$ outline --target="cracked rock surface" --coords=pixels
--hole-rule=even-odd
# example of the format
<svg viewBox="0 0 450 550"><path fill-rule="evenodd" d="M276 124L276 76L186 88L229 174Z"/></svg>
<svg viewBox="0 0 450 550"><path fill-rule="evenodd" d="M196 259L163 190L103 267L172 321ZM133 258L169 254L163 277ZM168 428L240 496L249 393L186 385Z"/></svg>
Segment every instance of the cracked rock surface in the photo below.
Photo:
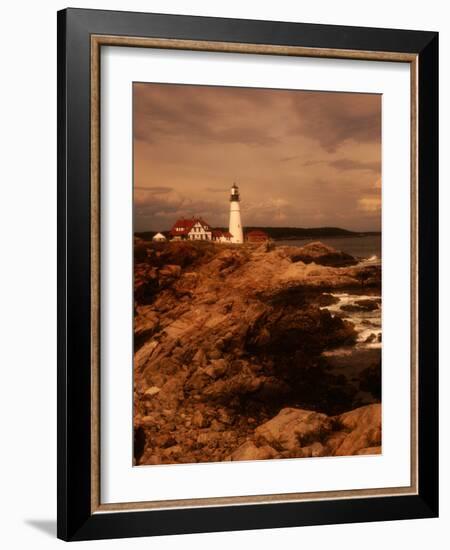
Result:
<svg viewBox="0 0 450 550"><path fill-rule="evenodd" d="M336 369L324 353L343 347L352 350L357 336L353 324L328 310L326 306L335 303L332 292L343 291L363 296L380 293L381 266L363 266L347 255L318 243L301 248L246 245L237 246L187 242L150 243L135 239L134 294L134 459L136 465L312 457L379 453L381 449L381 397L376 390L380 374L380 351L372 350L370 357L348 355ZM359 307L369 309L376 303L366 299Z"/></svg>

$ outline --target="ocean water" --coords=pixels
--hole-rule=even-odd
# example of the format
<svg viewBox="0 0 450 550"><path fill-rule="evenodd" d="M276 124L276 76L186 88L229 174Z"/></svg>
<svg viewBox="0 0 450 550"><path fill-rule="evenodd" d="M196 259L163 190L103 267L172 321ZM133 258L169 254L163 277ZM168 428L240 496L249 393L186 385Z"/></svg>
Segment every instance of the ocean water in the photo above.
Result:
<svg viewBox="0 0 450 550"><path fill-rule="evenodd" d="M356 344L350 348L346 347L326 352L325 355L342 355L351 354L352 350L369 351L381 350L382 315L382 306L372 311L346 311L344 306L355 305L356 300L367 299L381 299L381 294L362 295L342 292L330 293L339 301L335 304L323 307L322 309L328 309L332 315L336 315L353 323L357 334ZM345 252L358 259L362 265L381 265L381 234L373 236L347 237L328 237L309 239L276 241L276 245L284 245L301 247L311 242L319 241L338 250Z"/></svg>
<svg viewBox="0 0 450 550"><path fill-rule="evenodd" d="M381 349L381 334L382 330L381 321L381 307L371 311L353 311L349 312L342 309L342 306L353 305L359 300L364 299L368 299L372 300L377 299L381 300L381 295L359 295L344 293L330 293L340 301L335 304L320 308L323 309L328 309L330 313L352 322L357 333L356 348L373 349Z"/></svg>
<svg viewBox="0 0 450 550"><path fill-rule="evenodd" d="M333 237L323 237L312 239L290 240L284 240L276 241L276 245L280 245L297 246L301 247L311 242L319 241L338 250L345 252L359 259L364 259L381 260L381 235L371 235L369 236Z"/></svg>

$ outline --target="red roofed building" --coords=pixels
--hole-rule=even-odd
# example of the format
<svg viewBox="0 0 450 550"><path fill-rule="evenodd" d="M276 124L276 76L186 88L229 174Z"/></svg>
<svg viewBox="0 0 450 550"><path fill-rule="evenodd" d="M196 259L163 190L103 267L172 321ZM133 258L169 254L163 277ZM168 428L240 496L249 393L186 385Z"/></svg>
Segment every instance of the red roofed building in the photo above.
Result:
<svg viewBox="0 0 450 550"><path fill-rule="evenodd" d="M212 231L208 223L201 218L195 217L189 219L181 218L177 220L170 231L170 233L172 240L212 240Z"/></svg>
<svg viewBox="0 0 450 550"><path fill-rule="evenodd" d="M198 240L203 241L208 240L223 243L232 243L233 235L228 231L223 231L219 229L212 229L208 223L203 218L197 217L191 218L181 218L177 220L170 230L170 236L171 240Z"/></svg>
<svg viewBox="0 0 450 550"><path fill-rule="evenodd" d="M217 230L213 230L212 234L212 238L214 241L221 242L231 242L231 240L233 236L229 231L224 231L216 229Z"/></svg>
<svg viewBox="0 0 450 550"><path fill-rule="evenodd" d="M269 238L268 234L263 231L259 230L254 230L247 233L246 234L246 240L249 242L257 243L258 242L265 242L269 240Z"/></svg>

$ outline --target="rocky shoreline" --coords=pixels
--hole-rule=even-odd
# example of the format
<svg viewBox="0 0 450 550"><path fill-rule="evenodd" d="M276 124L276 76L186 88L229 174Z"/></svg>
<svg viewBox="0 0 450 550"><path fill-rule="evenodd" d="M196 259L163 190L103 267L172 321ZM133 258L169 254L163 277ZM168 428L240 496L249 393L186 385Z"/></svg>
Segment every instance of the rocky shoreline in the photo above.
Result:
<svg viewBox="0 0 450 550"><path fill-rule="evenodd" d="M381 265L361 265L352 257L319 243L298 247L259 245L216 245L212 243L174 242L155 244L135 239L134 402L135 464L160 464L362 454L375 454L381 452L381 351L377 349L354 351L359 334L349 317L351 311L336 311L336 292L364 297L355 306L367 312L380 307ZM335 354L336 350L348 350L347 354Z"/></svg>

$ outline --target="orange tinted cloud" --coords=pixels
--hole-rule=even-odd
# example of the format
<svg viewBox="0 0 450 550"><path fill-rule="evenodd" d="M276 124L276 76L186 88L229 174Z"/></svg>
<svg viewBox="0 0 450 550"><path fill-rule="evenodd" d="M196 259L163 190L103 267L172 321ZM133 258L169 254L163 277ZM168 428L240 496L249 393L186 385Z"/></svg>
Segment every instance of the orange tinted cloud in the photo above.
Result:
<svg viewBox="0 0 450 550"><path fill-rule="evenodd" d="M381 96L372 94L336 93L137 83L134 87L134 151L135 225L137 230L163 230L169 228L177 215L203 215L212 225L226 225L228 216L228 190L234 180L240 184L244 224L310 227L320 225L337 226L357 230L380 230L381 126Z"/></svg>

